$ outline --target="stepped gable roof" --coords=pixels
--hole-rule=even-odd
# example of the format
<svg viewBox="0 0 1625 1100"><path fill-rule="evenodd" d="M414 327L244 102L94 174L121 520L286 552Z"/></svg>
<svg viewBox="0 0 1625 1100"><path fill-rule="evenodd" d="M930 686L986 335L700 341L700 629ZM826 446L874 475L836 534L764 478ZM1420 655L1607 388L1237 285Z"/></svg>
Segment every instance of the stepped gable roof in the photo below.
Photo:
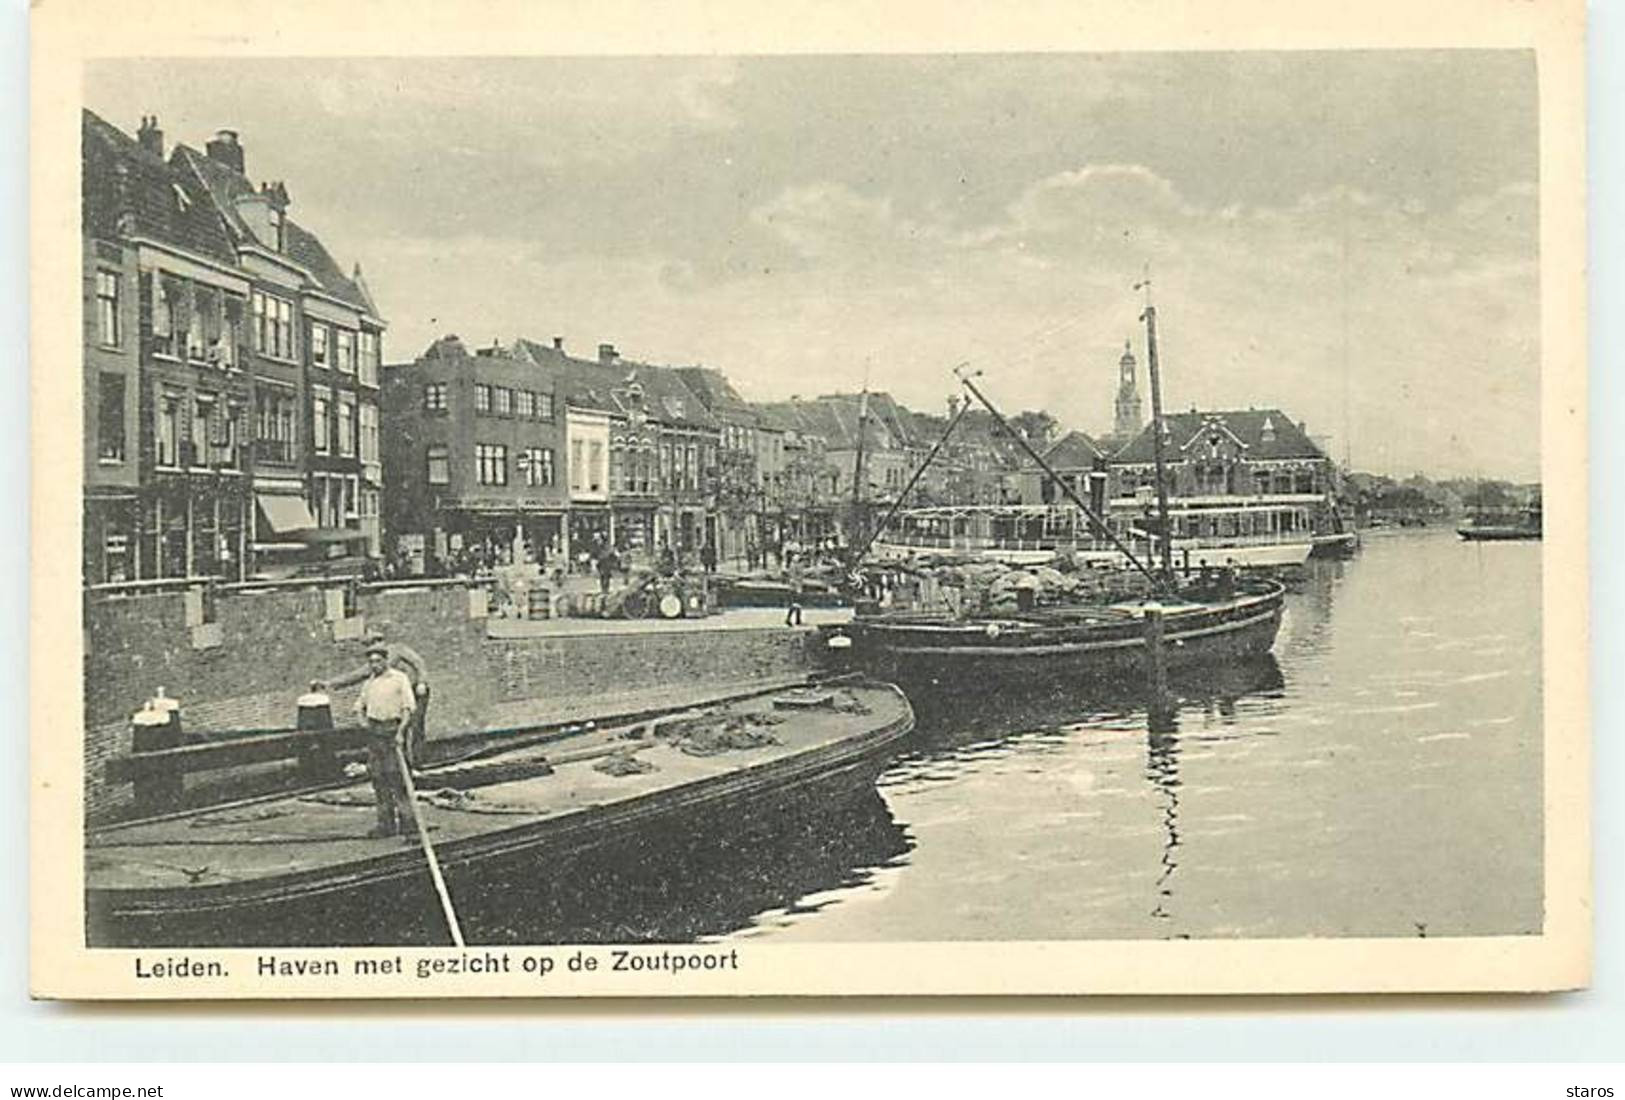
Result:
<svg viewBox="0 0 1625 1100"><path fill-rule="evenodd" d="M229 234L220 221L202 185L174 168L171 163L141 147L138 141L87 109L82 112L82 221L84 233L108 239L129 235L142 235L224 263L236 264L236 254Z"/></svg>
<svg viewBox="0 0 1625 1100"><path fill-rule="evenodd" d="M328 295L364 311L377 314L376 306L367 290L359 281L359 268L354 276L346 276L316 235L291 218L283 216L284 256L310 273L316 288ZM172 161L193 173L211 198L220 218L228 228L236 241L260 243L238 210L237 200L259 193L251 181L240 172L184 144L176 145Z"/></svg>
<svg viewBox="0 0 1625 1100"><path fill-rule="evenodd" d="M1186 448L1196 441L1211 426L1226 432L1241 443L1249 459L1325 459L1325 455L1297 423L1278 408L1212 411L1194 410L1163 415L1168 433L1166 455L1169 461L1180 461ZM1154 461L1154 438L1150 423L1112 457L1115 462L1149 463Z"/></svg>
<svg viewBox="0 0 1625 1100"><path fill-rule="evenodd" d="M1074 430L1065 434L1044 453L1044 460L1056 469L1085 469L1092 468L1094 461L1104 453L1091 437L1082 431Z"/></svg>

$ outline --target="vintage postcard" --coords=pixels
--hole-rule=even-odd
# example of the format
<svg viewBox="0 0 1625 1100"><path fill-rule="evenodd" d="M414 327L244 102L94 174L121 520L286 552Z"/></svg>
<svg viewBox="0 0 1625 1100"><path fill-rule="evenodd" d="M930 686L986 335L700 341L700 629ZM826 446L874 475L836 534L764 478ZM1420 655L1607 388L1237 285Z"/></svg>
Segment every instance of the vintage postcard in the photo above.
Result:
<svg viewBox="0 0 1625 1100"><path fill-rule="evenodd" d="M867 15L854 4L766 16L745 6L593 10L566 4L136 5L49 0L35 9L34 411L33 992L67 999L1162 993L1564 990L1590 977L1582 6L1458 0L1438 5L1024 5L973 18L925 3Z"/></svg>

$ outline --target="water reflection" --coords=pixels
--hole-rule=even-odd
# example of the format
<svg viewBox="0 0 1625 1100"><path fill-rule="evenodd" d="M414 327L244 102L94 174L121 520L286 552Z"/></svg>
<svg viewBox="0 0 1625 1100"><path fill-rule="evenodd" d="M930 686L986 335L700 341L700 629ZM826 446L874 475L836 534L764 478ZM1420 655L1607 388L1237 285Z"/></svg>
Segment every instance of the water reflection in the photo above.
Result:
<svg viewBox="0 0 1625 1100"><path fill-rule="evenodd" d="M1164 834L1160 862L1160 871L1154 882L1156 896L1150 914L1155 920L1172 921L1173 878L1178 868L1176 849L1180 846L1179 817L1179 739L1176 728L1149 729L1147 736L1147 757L1146 776L1157 793Z"/></svg>
<svg viewBox="0 0 1625 1100"><path fill-rule="evenodd" d="M1169 673L1169 697L1148 707L1147 690L1142 681L1126 679L1118 683L1079 683L1060 678L1018 673L980 679L972 690L910 694L918 719L916 751L928 753L1018 733L1054 731L1100 720L1135 720L1163 731L1177 725L1179 710L1190 708L1234 714L1238 698L1278 695L1286 686L1281 667L1271 652L1243 662L1200 669L1180 669Z"/></svg>

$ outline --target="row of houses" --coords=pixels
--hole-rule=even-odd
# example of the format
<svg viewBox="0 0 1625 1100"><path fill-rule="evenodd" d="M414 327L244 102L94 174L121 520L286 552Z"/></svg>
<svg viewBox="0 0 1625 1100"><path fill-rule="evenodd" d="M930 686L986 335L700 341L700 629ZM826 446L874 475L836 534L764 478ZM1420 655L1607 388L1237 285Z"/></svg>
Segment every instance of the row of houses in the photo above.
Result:
<svg viewBox="0 0 1625 1100"><path fill-rule="evenodd" d="M237 579L283 560L305 559L313 546L334 546L360 556L382 553L381 342L385 326L358 267L345 274L315 235L288 215L292 202L285 184L251 182L246 151L237 133L222 129L201 151L183 144L166 151L157 119L145 119L133 137L87 111L82 118L82 230L84 297L84 574L89 585L205 575Z"/></svg>
<svg viewBox="0 0 1625 1100"><path fill-rule="evenodd" d="M200 151L182 143L167 151L156 118L130 136L87 110L83 117L85 576L88 585L361 570L384 559L413 574L474 562L571 562L610 546L627 559L754 560L790 544L817 545L848 536L852 518L905 497L910 510L1054 505L1063 493L989 413L950 399L943 413L910 411L885 393L837 394L767 403L746 401L718 369L642 362L605 343L587 356L527 335L473 347L448 334L409 361L383 362L384 321L357 264L346 274L314 233L293 219L285 183L252 183L241 135L221 130ZM1170 490L1181 497L1331 494L1336 471L1303 428L1275 409L1167 416ZM1118 361L1113 435L1051 434L1044 414L1025 414L1016 424L1070 488L1139 500L1154 481L1133 353Z"/></svg>

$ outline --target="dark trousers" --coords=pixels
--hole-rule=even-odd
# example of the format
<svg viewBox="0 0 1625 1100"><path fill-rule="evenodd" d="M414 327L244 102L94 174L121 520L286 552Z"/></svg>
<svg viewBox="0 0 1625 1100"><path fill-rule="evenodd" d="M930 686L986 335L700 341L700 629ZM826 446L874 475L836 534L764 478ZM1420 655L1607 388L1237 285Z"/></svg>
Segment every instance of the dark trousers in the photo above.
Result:
<svg viewBox="0 0 1625 1100"><path fill-rule="evenodd" d="M788 608L786 618L786 625L802 625L802 606L798 598L793 598Z"/></svg>
<svg viewBox="0 0 1625 1100"><path fill-rule="evenodd" d="M390 833L404 833L411 825L411 815L407 800L409 796L396 747L397 722L389 721L382 722L369 720L367 746L369 775L375 799L378 831Z"/></svg>

